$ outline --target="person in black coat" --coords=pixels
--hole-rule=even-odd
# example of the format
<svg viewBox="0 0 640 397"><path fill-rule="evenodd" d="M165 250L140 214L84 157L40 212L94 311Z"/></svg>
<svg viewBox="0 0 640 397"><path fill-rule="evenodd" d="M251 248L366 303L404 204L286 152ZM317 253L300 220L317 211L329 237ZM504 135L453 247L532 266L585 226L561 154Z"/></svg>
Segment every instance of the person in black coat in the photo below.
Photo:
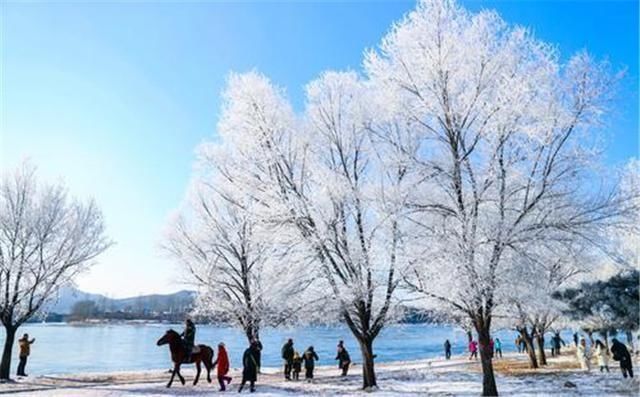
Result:
<svg viewBox="0 0 640 397"><path fill-rule="evenodd" d="M451 356L451 344L449 340L447 339L444 344L445 356L446 359L449 360Z"/></svg>
<svg viewBox="0 0 640 397"><path fill-rule="evenodd" d="M625 345L620 342L615 338L612 341L611 352L614 360L620 362L620 367L624 378L627 378L627 373L632 379L633 377L632 361L630 354Z"/></svg>
<svg viewBox="0 0 640 397"><path fill-rule="evenodd" d="M284 375L286 380L291 380L291 374L293 363L294 352L293 341L292 339L288 339L288 340L283 346L281 350L281 354L284 361Z"/></svg>
<svg viewBox="0 0 640 397"><path fill-rule="evenodd" d="M250 392L255 392L255 382L257 381L258 361L258 357L260 353L256 342L252 342L251 346L244 351L243 358L243 364L242 381L238 390L240 393L248 381L250 384Z"/></svg>
<svg viewBox="0 0 640 397"><path fill-rule="evenodd" d="M319 358L315 351L313 346L309 346L307 350L303 353L302 358L304 362L305 372L305 379L310 382L313 378L313 373L315 365L315 361L319 361Z"/></svg>
<svg viewBox="0 0 640 397"><path fill-rule="evenodd" d="M348 371L350 363L351 363L349 354L344 346L344 342L341 340L338 344L337 349L337 353L336 360L338 360L338 366L342 371L341 376L347 376Z"/></svg>
<svg viewBox="0 0 640 397"><path fill-rule="evenodd" d="M565 342L564 341L561 337L559 332L555 332L554 335L551 340L552 348L551 350L552 356L560 356L561 352L561 346L566 346Z"/></svg>

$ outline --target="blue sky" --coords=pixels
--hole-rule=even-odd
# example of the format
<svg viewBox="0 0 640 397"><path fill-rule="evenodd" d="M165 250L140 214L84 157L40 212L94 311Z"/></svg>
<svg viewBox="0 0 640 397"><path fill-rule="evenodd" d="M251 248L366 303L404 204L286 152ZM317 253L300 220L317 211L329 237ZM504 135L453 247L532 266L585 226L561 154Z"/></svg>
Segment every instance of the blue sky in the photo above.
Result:
<svg viewBox="0 0 640 397"><path fill-rule="evenodd" d="M5 2L1 4L2 61L0 166L4 172L29 157L39 168L41 176L48 180L64 179L74 196L94 196L104 211L109 234L118 243L100 259L100 264L79 279L80 288L119 297L144 293L173 291L184 287L178 283L180 270L163 256L158 246L168 215L179 205L187 185L197 144L213 136L219 112L220 94L229 71L259 70L284 87L298 108L302 104L302 86L325 69L360 69L363 50L376 45L392 23L416 5L407 1L297 2L85 2ZM585 47L598 57L607 57L616 68L628 67L610 122L606 161L611 164L621 163L638 152L638 2L630 1L461 1L468 9L496 8L508 22L530 27L540 39L556 44L564 57Z"/></svg>

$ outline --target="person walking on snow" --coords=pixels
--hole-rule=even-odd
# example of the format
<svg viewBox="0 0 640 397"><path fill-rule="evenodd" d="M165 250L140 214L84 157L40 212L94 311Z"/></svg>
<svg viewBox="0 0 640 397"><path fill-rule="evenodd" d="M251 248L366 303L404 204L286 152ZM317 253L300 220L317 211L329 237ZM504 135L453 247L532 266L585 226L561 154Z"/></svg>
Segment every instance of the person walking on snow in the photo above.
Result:
<svg viewBox="0 0 640 397"><path fill-rule="evenodd" d="M217 358L213 363L214 368L217 364L217 378L220 385L220 391L225 391L226 389L225 385L231 383L232 379L231 377L227 376L230 366L230 364L227 352L224 343L220 342L218 346L218 354Z"/></svg>
<svg viewBox="0 0 640 397"><path fill-rule="evenodd" d="M620 367L624 378L626 378L628 374L633 379L633 373L632 362L630 354L628 350L625 345L620 342L615 338L612 341L611 352L614 360L620 362Z"/></svg>
<svg viewBox="0 0 640 397"><path fill-rule="evenodd" d="M291 373L293 365L294 350L293 343L293 339L288 339L286 343L283 346L281 350L281 355L284 362L284 375L286 380L291 380Z"/></svg>
<svg viewBox="0 0 640 397"><path fill-rule="evenodd" d="M300 355L296 350L294 354L292 362L293 374L293 379L295 380L299 380L299 375L301 371L302 363L302 359Z"/></svg>
<svg viewBox="0 0 640 397"><path fill-rule="evenodd" d="M471 340L469 343L468 347L471 354L470 355L469 360L470 360L474 358L477 360L478 358L478 344L475 340Z"/></svg>
<svg viewBox="0 0 640 397"><path fill-rule="evenodd" d="M584 338L580 340L580 341L577 347L576 353L577 359L580 365L582 370L590 371L590 353L587 346L586 347L586 342Z"/></svg>
<svg viewBox="0 0 640 397"><path fill-rule="evenodd" d="M314 346L309 346L307 350L303 353L302 358L304 362L305 372L305 379L310 383L313 378L313 373L315 365L315 361L319 360L318 356L314 350Z"/></svg>
<svg viewBox="0 0 640 397"><path fill-rule="evenodd" d="M609 371L610 373L608 365L609 359L609 354L608 350L604 344L599 340L596 340L595 349L598 365L600 368L600 372L602 372L606 369L607 374Z"/></svg>
<svg viewBox="0 0 640 397"><path fill-rule="evenodd" d="M447 339L444 344L445 356L445 357L448 361L451 357L451 344L449 340Z"/></svg>
<svg viewBox="0 0 640 397"><path fill-rule="evenodd" d="M28 357L30 354L30 346L35 342L35 338L29 341L29 336L26 332L18 342L19 344L19 363L17 369L17 376L22 376L24 377L29 376L25 373L25 369L27 362Z"/></svg>
<svg viewBox="0 0 640 397"><path fill-rule="evenodd" d="M561 337L559 332L556 331L553 336L551 340L552 346L552 356L556 355L560 357L561 351L561 345L566 346L565 342L564 341Z"/></svg>
<svg viewBox="0 0 640 397"><path fill-rule="evenodd" d="M243 355L243 364L242 381L238 390L240 393L248 381L250 384L250 392L255 392L255 383L257 380L258 357L259 351L257 344L258 343L252 342L249 348L246 349Z"/></svg>
<svg viewBox="0 0 640 397"><path fill-rule="evenodd" d="M501 359L502 357L502 346L501 342L499 338L496 338L495 343L495 355L497 359L498 355Z"/></svg>
<svg viewBox="0 0 640 397"><path fill-rule="evenodd" d="M338 344L336 358L339 362L338 366L342 371L341 376L347 376L350 363L351 363L349 354L347 350L344 346L344 343L341 339Z"/></svg>

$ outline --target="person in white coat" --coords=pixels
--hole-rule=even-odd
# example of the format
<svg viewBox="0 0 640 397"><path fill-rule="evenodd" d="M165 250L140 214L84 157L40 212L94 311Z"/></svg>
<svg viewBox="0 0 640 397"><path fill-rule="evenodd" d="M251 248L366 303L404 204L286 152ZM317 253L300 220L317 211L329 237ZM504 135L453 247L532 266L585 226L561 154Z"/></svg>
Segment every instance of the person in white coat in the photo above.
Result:
<svg viewBox="0 0 640 397"><path fill-rule="evenodd" d="M598 365L600 368L600 372L606 371L608 374L609 370L608 364L609 360L609 354L608 350L604 344L598 339L595 344L595 350L597 358Z"/></svg>
<svg viewBox="0 0 640 397"><path fill-rule="evenodd" d="M590 353L587 346L584 338L582 338L579 343L577 347L576 353L578 361L580 365L582 370L590 371L590 363L589 359L590 357Z"/></svg>

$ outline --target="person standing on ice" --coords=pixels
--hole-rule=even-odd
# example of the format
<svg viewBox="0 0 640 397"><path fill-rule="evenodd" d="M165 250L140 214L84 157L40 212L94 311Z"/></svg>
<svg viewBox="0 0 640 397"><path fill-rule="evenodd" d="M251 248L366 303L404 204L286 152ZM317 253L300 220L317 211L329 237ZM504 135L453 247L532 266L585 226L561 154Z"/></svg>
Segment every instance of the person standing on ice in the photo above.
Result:
<svg viewBox="0 0 640 397"><path fill-rule="evenodd" d="M220 391L225 391L226 389L225 384L229 384L232 380L232 378L227 376L230 366L228 355L224 343L220 342L218 346L218 352L217 359L214 361L213 366L217 366L217 375L218 381L220 385Z"/></svg>
<svg viewBox="0 0 640 397"><path fill-rule="evenodd" d="M347 350L344 346L344 341L340 340L337 347L337 351L336 360L339 360L338 366L342 371L341 376L347 376L350 363L350 356Z"/></svg>
<svg viewBox="0 0 640 397"><path fill-rule="evenodd" d="M305 374L305 379L309 382L311 382L313 378L313 373L315 365L315 361L319 360L319 358L315 351L313 346L309 346L307 350L303 353L302 358L304 360Z"/></svg>
<svg viewBox="0 0 640 397"><path fill-rule="evenodd" d="M577 359L580 365L581 369L588 371L590 371L590 354L584 338L582 338L579 343L577 347L576 353Z"/></svg>
<svg viewBox="0 0 640 397"><path fill-rule="evenodd" d="M469 360L473 359L474 357L477 361L478 357L478 344L475 340L471 340L469 343L468 347L470 352L470 355Z"/></svg>
<svg viewBox="0 0 640 397"><path fill-rule="evenodd" d="M608 350L602 342L597 338L595 345L595 351L597 359L598 365L600 368L600 372L602 372L606 369L607 374L609 371L608 363L609 361L609 354Z"/></svg>
<svg viewBox="0 0 640 397"><path fill-rule="evenodd" d="M626 378L628 374L632 379L633 377L632 360L629 352L625 345L620 342L615 338L612 341L611 352L615 361L619 361L621 370L624 378Z"/></svg>
<svg viewBox="0 0 640 397"><path fill-rule="evenodd" d="M257 372L258 364L257 359L259 352L259 350L256 342L254 341L245 351L243 355L243 364L242 381L238 390L240 393L248 381L250 384L250 392L255 392L255 383L257 380Z"/></svg>
<svg viewBox="0 0 640 397"><path fill-rule="evenodd" d="M451 357L451 344L449 340L447 339L444 344L445 356L445 357L448 361Z"/></svg>
<svg viewBox="0 0 640 397"><path fill-rule="evenodd" d="M294 353L293 340L289 338L283 346L281 350L281 355L284 362L284 375L286 380L291 380L291 374L293 363Z"/></svg>

